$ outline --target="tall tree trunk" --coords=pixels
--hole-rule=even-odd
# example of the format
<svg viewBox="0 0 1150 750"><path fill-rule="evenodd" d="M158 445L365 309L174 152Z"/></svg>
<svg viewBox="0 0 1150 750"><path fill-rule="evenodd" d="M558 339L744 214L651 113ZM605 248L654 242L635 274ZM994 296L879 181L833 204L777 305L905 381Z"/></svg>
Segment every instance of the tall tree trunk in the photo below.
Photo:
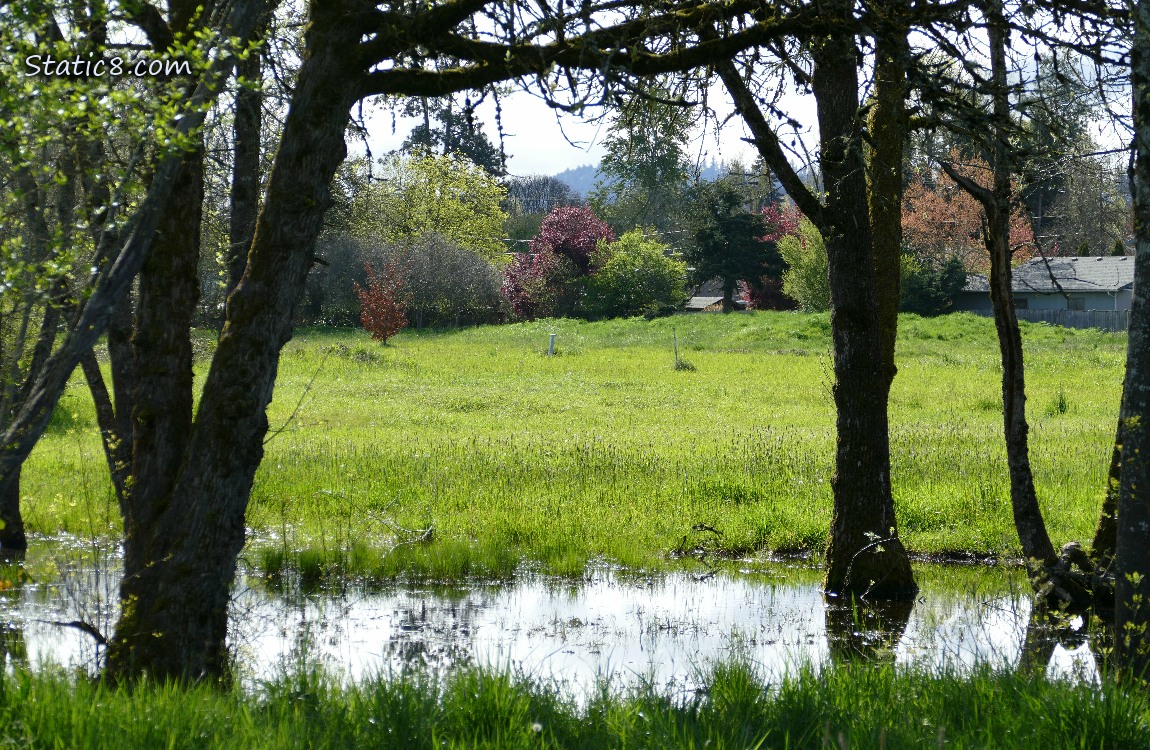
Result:
<svg viewBox="0 0 1150 750"><path fill-rule="evenodd" d="M167 506L152 525L154 536L148 540L128 540L128 544L146 544L146 563L125 578L121 590L121 615L108 652L107 676L115 682L145 674L157 679L212 679L227 675L227 610L237 557L244 543L244 520L254 474L260 462L267 428L266 407L271 400L280 349L290 339L292 311L304 288L312 250L330 199L328 184L346 154L343 135L364 69L352 50L363 33L343 2L312 3L306 56L301 68L244 276L228 301L227 318L212 362L186 452Z"/></svg>
<svg viewBox="0 0 1150 750"><path fill-rule="evenodd" d="M1134 157L1129 174L1134 206L1136 252L1135 257L1135 277L1128 338L1127 367L1123 393L1124 433L1120 487L1118 500L1115 569L1115 658L1121 673L1132 679L1146 679L1150 661L1150 0L1140 0L1133 6L1134 38L1131 50L1131 72L1134 126Z"/></svg>
<svg viewBox="0 0 1150 750"><path fill-rule="evenodd" d="M902 208L904 147L907 135L905 99L906 95L906 67L909 51L904 17L905 7L900 0L885 3L885 18L891 28L884 29L876 41L874 93L868 119L868 128L871 138L870 178L868 195L874 257L877 305L882 335L883 364L892 381L897 372L894 357L900 296L900 264L902 249Z"/></svg>
<svg viewBox="0 0 1150 750"><path fill-rule="evenodd" d="M1046 584L1048 571L1059 558L1048 535L1036 494L1029 458L1023 350L1021 334L1013 301L1010 236L1011 192L1011 167L1007 130L1010 112L1005 52L1008 32L999 2L992 0L986 8L991 58L992 97L994 118L992 152L993 186L987 190L944 163L943 168L954 181L981 204L985 213L984 242L990 257L990 292L1002 364L1003 419L1010 483L1010 495L1014 521L1033 584L1038 591Z"/></svg>
<svg viewBox="0 0 1150 750"><path fill-rule="evenodd" d="M990 287L1002 364L1003 422L1010 481L1010 492L1013 517L1023 551L1033 577L1043 567L1053 564L1058 557L1047 532L1038 502L1029 459L1028 428L1025 407L1026 399L1022 339L1013 303L1009 243L1009 191L1004 204L999 204L998 171L997 167L994 207L988 207L986 242L991 254Z"/></svg>
<svg viewBox="0 0 1150 750"><path fill-rule="evenodd" d="M131 479L124 508L124 581L134 577L152 558L148 545L155 536L155 525L168 505L192 427L193 386L191 326L199 296L198 270L203 193L203 150L198 149L185 155L170 203L154 239L152 251L140 274L132 359L137 363L132 417L133 449Z"/></svg>
<svg viewBox="0 0 1150 750"><path fill-rule="evenodd" d="M1005 53L1008 33L1000 2L994 0L989 4L988 33L991 54L995 140L993 154L994 182L990 205L985 205L987 217L986 243L991 257L990 288L1003 365L1004 429L1009 467L1013 516L1024 554L1032 566L1053 564L1057 556L1046 529L1037 498L1029 460L1028 435L1022 341L1012 294L1011 248L1009 244L1011 199L1009 151L1005 129L1010 117Z"/></svg>
<svg viewBox="0 0 1150 750"><path fill-rule="evenodd" d="M237 75L249 83L238 88L235 99L235 111L233 127L234 150L229 231L229 254L227 262L227 282L225 299L233 292L243 274L252 240L255 232L259 203L263 95L260 89L262 74L262 56L258 53L254 53L238 65ZM270 19L270 10L263 15L254 37L262 41Z"/></svg>
<svg viewBox="0 0 1150 750"><path fill-rule="evenodd" d="M825 203L808 189L790 164L775 131L768 122L749 86L731 61L716 63L716 70L753 136L757 149L789 195L823 235L827 247L831 295L835 377L834 396L837 412L836 472L832 482L834 509L827 555L825 587L829 594L857 594L873 599L911 598L917 591L906 550L899 539L890 482L888 415L889 390L895 369L884 353L893 336L888 306L885 319L880 316L877 276L881 272L872 244L864 160L861 153L861 116L858 97L858 47L850 37L824 40L814 45L815 68L811 83L816 101L822 145L820 160L826 192ZM850 4L836 0L823 6L827 13L850 18Z"/></svg>
<svg viewBox="0 0 1150 750"><path fill-rule="evenodd" d="M151 252L140 271L132 341L132 360L135 364L131 411L132 447L131 474L122 504L124 526L124 581L134 577L150 560L149 542L155 535L154 526L169 503L192 426L193 386L191 328L200 293L198 272L204 191L204 154L201 135L196 146L183 155L168 208L157 227ZM169 28L177 38L194 32L201 22L196 19L199 0L169 0Z"/></svg>
<svg viewBox="0 0 1150 750"><path fill-rule="evenodd" d="M812 89L816 99L822 146L820 161L827 194L823 232L828 255L835 379L833 391L837 412L836 472L833 478L834 510L827 556L825 586L828 593L893 599L913 597L917 590L905 548L898 536L890 479L888 404L893 368L887 366L884 354L884 322L880 316L876 264L871 232L864 161L862 157L858 92L857 48L853 39L831 38L814 44ZM844 18L849 17L850 4L835 1L832 5Z"/></svg>

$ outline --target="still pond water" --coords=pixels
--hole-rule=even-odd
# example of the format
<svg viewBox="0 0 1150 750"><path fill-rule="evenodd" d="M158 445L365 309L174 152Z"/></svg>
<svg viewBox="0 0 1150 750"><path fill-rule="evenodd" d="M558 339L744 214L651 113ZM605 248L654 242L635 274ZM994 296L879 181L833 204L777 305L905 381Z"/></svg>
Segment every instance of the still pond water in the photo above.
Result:
<svg viewBox="0 0 1150 750"><path fill-rule="evenodd" d="M513 583L457 586L398 586L307 594L271 587L254 575L240 574L233 603L233 644L245 682L252 684L315 663L346 680L417 665L436 672L463 663L486 665L554 681L570 693L585 694L601 678L610 677L615 686L645 682L685 690L694 689L698 671L733 655L750 659L766 677L777 677L804 665L878 654L899 663L966 669L981 663L1014 667L1024 658L1050 664L1050 674L1090 681L1097 680L1097 665L1088 645L1075 636L1057 642L1028 629L1030 605L1025 579L1019 572L992 568L918 568L923 590L913 607L879 611L827 604L819 589L817 572L801 565L756 563L753 571L732 569L714 575L674 574L640 577L604 567L591 570L578 583L525 574ZM119 561L116 552L84 550L82 545L38 542L26 561L27 578L0 592L5 658L38 666L55 663L71 669L95 670L101 653L90 634L59 624L83 619L108 633L114 620Z"/></svg>

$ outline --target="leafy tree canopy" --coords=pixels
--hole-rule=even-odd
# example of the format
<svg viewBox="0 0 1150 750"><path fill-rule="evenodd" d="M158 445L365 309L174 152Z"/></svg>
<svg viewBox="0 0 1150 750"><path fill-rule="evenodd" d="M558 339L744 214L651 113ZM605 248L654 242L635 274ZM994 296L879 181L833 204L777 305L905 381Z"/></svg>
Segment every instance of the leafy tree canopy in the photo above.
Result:
<svg viewBox="0 0 1150 750"><path fill-rule="evenodd" d="M612 121L604 144L605 154L600 167L601 177L589 197L590 204L614 227L619 230L645 226L664 232L679 228L682 196L687 186L690 164L686 154L687 138L696 115L695 109L670 103L676 95L662 86L653 83L650 91L641 91L623 101Z"/></svg>
<svg viewBox="0 0 1150 750"><path fill-rule="evenodd" d="M588 281L584 306L587 316L593 318L621 317L643 315L652 317L673 312L682 307L686 300L687 266L675 255L671 255L667 246L646 236L642 230L637 229L626 233L613 243L601 243L595 258L598 269Z"/></svg>
<svg viewBox="0 0 1150 750"><path fill-rule="evenodd" d="M989 269L989 259L983 239L985 213L981 204L940 171L931 170L914 175L905 191L902 224L905 243L910 253L920 264L938 268L954 256L960 260L967 271L985 274ZM1010 243L1016 262L1028 259L1034 255L1034 237L1025 206L1019 203L1010 217ZM980 159L962 159L956 152L952 152L951 161L960 174L982 182L989 178L989 166Z"/></svg>
<svg viewBox="0 0 1150 750"><path fill-rule="evenodd" d="M596 253L601 243L615 241L615 236L610 227L586 206L566 206L554 209L543 220L539 232L530 245L530 252L517 254L506 270L501 293L517 317L528 319L543 317L574 315L581 311L587 278L595 269L600 256Z"/></svg>
<svg viewBox="0 0 1150 750"><path fill-rule="evenodd" d="M411 153L427 151L444 155L457 155L478 165L494 177L500 177L506 174L506 159L501 149L494 145L476 122L469 102L460 109L452 98L432 99L424 98L410 100L406 110L408 115L422 115L425 121L415 127L401 146L401 150Z"/></svg>
<svg viewBox="0 0 1150 750"><path fill-rule="evenodd" d="M613 242L616 234L591 208L580 206L566 206L555 209L544 218L538 234L531 244L532 253L549 252L564 256L575 265L580 275L585 275L592 269L593 257L600 241Z"/></svg>
<svg viewBox="0 0 1150 750"><path fill-rule="evenodd" d="M434 232L457 246L475 251L493 263L504 264L503 227L506 215L500 205L507 191L480 166L454 155L438 155L423 150L410 154L391 154L382 161L382 176L361 189L352 201L350 227L353 236L378 239L388 243L397 243Z"/></svg>

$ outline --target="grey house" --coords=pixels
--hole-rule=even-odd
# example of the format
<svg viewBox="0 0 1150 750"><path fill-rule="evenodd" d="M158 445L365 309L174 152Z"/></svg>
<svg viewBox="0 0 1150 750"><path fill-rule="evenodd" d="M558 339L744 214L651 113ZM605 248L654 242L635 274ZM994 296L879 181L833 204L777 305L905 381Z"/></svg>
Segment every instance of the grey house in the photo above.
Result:
<svg viewBox="0 0 1150 750"><path fill-rule="evenodd" d="M1129 256L1068 257L1036 258L1014 267L1012 277L1012 290L1016 308L1020 310L1126 311L1130 309L1134 277L1134 258ZM956 299L956 310L979 312L992 310L987 277L979 274L969 274L967 283Z"/></svg>

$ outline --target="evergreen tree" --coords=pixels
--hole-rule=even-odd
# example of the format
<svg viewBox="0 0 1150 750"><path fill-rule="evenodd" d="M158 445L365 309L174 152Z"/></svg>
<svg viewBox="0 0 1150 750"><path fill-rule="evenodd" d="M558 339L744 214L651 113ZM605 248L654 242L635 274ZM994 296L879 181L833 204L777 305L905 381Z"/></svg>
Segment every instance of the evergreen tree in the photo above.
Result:
<svg viewBox="0 0 1150 750"><path fill-rule="evenodd" d="M410 153L431 152L446 156L452 155L464 158L480 166L493 177L503 177L506 173L506 160L501 148L495 146L475 121L474 112L469 102L460 110L452 98L431 99L425 97L412 102L407 109L408 114L422 114L424 122L416 126L402 144L401 151Z"/></svg>
<svg viewBox="0 0 1150 750"><path fill-rule="evenodd" d="M723 312L733 310L734 292L739 281L756 281L764 276L779 278L786 267L775 244L764 239L767 229L762 215L749 212L743 202L743 196L737 185L727 179L711 183L703 183L692 191L687 219L693 242L685 251L685 257L692 270L692 281L700 284L718 276L723 282Z"/></svg>

